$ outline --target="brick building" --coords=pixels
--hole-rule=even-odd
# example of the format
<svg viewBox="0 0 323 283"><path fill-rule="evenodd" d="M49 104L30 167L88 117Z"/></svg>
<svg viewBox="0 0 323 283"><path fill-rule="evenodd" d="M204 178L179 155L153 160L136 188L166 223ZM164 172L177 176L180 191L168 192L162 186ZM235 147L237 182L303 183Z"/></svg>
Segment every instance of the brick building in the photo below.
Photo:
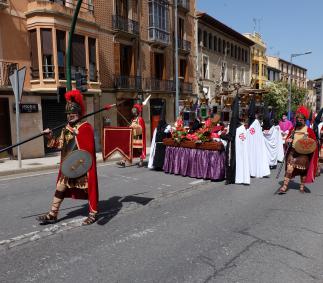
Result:
<svg viewBox="0 0 323 283"><path fill-rule="evenodd" d="M21 140L37 134L44 128L52 128L66 121L64 110L65 103L62 95L65 91L66 83L65 60L67 46L68 34L76 1L10 0L12 1L1 1L0 8L0 106L1 124L3 130L0 135L0 146L3 147L16 142L14 103L14 97L10 83L9 76L14 69L26 66L27 70L23 92L22 103L35 105L35 113L21 113ZM78 21L73 39L73 44L71 56L72 64L72 80L77 72L81 73L86 79L85 103L89 112L93 109L96 98L101 91L100 86L98 56L98 36L99 28L95 21L92 0L84 0L80 12ZM41 137L32 142L24 144L21 149L23 158L42 157L47 150ZM93 118L88 120L93 123ZM75 80L73 84L75 88Z"/></svg>
<svg viewBox="0 0 323 283"><path fill-rule="evenodd" d="M162 102L166 101L166 120L171 123L175 118L175 69L174 60L175 56L174 39L174 28L175 10L173 1L157 0L130 1L124 0L107 1L98 0L94 1L95 9L94 14L99 27L99 48L101 88L102 89L101 104L110 103L118 103L117 112L113 110L107 114L103 114L113 122L111 124L125 126L131 118L131 108L134 103L151 95L148 105L144 107L143 116L146 122L148 143L153 129L158 124ZM195 0L180 0L178 4L179 75L180 79L180 99L193 95L194 69L194 43L195 33L194 24Z"/></svg>

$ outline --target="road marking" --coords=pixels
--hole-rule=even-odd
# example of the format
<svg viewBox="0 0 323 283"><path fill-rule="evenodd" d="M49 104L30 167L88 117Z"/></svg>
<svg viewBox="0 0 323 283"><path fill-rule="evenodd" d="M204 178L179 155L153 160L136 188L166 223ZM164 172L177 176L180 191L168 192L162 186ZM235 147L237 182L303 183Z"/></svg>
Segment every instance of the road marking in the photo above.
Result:
<svg viewBox="0 0 323 283"><path fill-rule="evenodd" d="M206 182L203 180L198 180L194 181L188 184L190 185L194 185Z"/></svg>

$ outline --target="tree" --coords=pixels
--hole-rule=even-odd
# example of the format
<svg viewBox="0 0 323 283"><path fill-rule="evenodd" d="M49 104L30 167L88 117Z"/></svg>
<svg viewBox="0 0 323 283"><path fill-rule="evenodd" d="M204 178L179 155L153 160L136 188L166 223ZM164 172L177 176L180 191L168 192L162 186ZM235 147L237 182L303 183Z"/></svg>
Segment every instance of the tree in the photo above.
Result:
<svg viewBox="0 0 323 283"><path fill-rule="evenodd" d="M263 95L264 102L273 107L278 116L281 117L282 113L288 110L288 103L289 87L287 83L283 82L271 82L265 89L269 92ZM297 87L295 84L292 84L291 91L291 109L294 113L299 105L303 104L305 99L306 93L306 89Z"/></svg>

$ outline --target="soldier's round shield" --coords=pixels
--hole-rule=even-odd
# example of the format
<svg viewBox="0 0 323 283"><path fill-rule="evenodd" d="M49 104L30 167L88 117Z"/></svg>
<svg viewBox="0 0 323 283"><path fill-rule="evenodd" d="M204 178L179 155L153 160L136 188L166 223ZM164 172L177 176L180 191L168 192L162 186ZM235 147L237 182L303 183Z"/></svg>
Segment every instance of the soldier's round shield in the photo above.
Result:
<svg viewBox="0 0 323 283"><path fill-rule="evenodd" d="M295 151L300 154L309 154L314 152L316 148L317 145L315 140L311 138L303 138L299 140L295 143Z"/></svg>
<svg viewBox="0 0 323 283"><path fill-rule="evenodd" d="M91 168L92 162L92 158L91 154L87 151L83 150L74 150L68 155L67 156L62 163L62 165L61 170L63 175L69 178L77 178L87 173L90 168Z"/></svg>

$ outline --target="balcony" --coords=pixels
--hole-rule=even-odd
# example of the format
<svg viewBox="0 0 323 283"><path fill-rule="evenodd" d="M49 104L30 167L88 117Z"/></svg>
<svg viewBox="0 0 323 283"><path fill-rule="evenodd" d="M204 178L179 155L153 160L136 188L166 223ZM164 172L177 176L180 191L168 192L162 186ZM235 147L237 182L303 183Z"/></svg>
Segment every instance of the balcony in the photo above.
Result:
<svg viewBox="0 0 323 283"><path fill-rule="evenodd" d="M180 85L180 91L183 93L192 93L192 83L182 82L181 80Z"/></svg>
<svg viewBox="0 0 323 283"><path fill-rule="evenodd" d="M181 52L186 53L190 53L191 51L191 42L183 39L178 39L178 47Z"/></svg>
<svg viewBox="0 0 323 283"><path fill-rule="evenodd" d="M142 78L139 76L127 76L121 75L119 76L115 76L114 79L114 87L117 89L136 90L140 90L142 87Z"/></svg>
<svg viewBox="0 0 323 283"><path fill-rule="evenodd" d="M188 13L190 10L190 0L178 0L178 9L184 11L182 12Z"/></svg>
<svg viewBox="0 0 323 283"><path fill-rule="evenodd" d="M132 35L138 36L139 34L139 26L138 22L118 15L112 15L112 19L113 27L114 31L126 33Z"/></svg>
<svg viewBox="0 0 323 283"><path fill-rule="evenodd" d="M152 78L145 78L144 81L144 90L149 91L168 92L174 92L175 90L174 80L164 80Z"/></svg>
<svg viewBox="0 0 323 283"><path fill-rule="evenodd" d="M0 9L4 9L9 7L8 2L8 0L0 0Z"/></svg>
<svg viewBox="0 0 323 283"><path fill-rule="evenodd" d="M26 15L27 19L36 15L40 15L49 14L55 16L66 15L72 18L77 2L76 0L28 0L28 5ZM94 8L93 4L88 4L87 1L83 1L80 9L79 18L87 22L93 23L95 22L94 13Z"/></svg>
<svg viewBox="0 0 323 283"><path fill-rule="evenodd" d="M153 45L157 45L163 47L165 47L169 45L170 37L169 33L160 29L156 27L149 27L149 40Z"/></svg>
<svg viewBox="0 0 323 283"><path fill-rule="evenodd" d="M0 88L4 88L11 87L11 83L9 77L12 73L13 75L14 70L18 69L18 64L16 63L10 62L0 61Z"/></svg>

